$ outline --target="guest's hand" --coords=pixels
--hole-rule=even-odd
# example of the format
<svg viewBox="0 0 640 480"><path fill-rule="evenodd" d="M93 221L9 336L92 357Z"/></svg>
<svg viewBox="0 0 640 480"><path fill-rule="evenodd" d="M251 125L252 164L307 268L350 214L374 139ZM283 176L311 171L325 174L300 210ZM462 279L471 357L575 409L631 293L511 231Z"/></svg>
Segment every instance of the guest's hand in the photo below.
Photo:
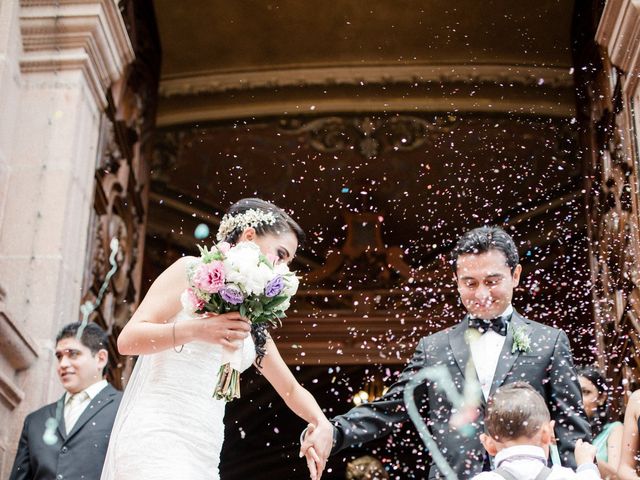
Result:
<svg viewBox="0 0 640 480"><path fill-rule="evenodd" d="M576 464L579 466L580 465L594 462L597 450L595 446L592 445L588 442L583 441L582 439L577 439L574 452Z"/></svg>

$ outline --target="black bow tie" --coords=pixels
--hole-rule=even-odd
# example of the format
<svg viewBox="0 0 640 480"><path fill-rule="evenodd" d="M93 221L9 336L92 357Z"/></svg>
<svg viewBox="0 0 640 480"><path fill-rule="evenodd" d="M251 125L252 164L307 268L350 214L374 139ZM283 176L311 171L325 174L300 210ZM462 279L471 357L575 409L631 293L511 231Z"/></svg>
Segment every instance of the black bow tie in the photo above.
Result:
<svg viewBox="0 0 640 480"><path fill-rule="evenodd" d="M482 333L486 333L490 328L500 335L506 336L508 323L509 318L501 316L496 318L487 320L478 318L470 317L468 321L468 327L478 329Z"/></svg>

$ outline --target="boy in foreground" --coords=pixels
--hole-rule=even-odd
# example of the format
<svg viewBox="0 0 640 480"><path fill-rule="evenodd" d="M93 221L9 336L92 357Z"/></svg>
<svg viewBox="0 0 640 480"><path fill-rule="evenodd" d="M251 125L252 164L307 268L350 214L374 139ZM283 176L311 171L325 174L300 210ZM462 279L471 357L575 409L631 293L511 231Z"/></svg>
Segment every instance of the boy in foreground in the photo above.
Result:
<svg viewBox="0 0 640 480"><path fill-rule="evenodd" d="M494 457L495 471L479 473L473 480L595 480L602 479L594 462L596 450L591 444L578 440L575 447L576 473L571 469L559 466L547 467L550 445L553 439L554 425L544 400L538 392L525 382L516 382L500 387L489 401L485 423L486 433L480 434L480 440L489 454Z"/></svg>

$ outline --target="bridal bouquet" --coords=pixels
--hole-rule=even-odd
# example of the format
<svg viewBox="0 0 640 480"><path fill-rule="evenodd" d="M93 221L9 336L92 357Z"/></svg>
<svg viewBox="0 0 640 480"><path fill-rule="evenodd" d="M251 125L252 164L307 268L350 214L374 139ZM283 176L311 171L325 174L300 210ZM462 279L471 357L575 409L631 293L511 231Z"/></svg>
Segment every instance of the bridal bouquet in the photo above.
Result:
<svg viewBox="0 0 640 480"><path fill-rule="evenodd" d="M247 241L233 246L225 242L220 242L211 249L200 247L200 259L189 267L187 273L190 286L184 291L181 298L183 306L187 311L199 314L237 311L253 324L266 322L279 327L292 298L298 287L298 278L288 268L286 264L276 264L275 258L266 258L255 243ZM242 348L232 352L225 349L217 383L213 396L228 401L240 397L239 372L242 355Z"/></svg>

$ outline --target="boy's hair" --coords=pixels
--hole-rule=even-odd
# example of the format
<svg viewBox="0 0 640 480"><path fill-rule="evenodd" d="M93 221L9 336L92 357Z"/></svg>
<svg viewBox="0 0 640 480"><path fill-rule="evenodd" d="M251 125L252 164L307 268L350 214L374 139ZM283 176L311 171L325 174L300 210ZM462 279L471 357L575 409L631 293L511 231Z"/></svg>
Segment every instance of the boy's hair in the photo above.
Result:
<svg viewBox="0 0 640 480"><path fill-rule="evenodd" d="M507 264L513 274L519 262L519 257L516 245L510 235L500 227L496 226L484 226L468 231L460 237L451 253L451 265L454 273L457 274L457 260L460 255L471 254L477 255L485 253L491 250L497 250L503 253L506 259Z"/></svg>
<svg viewBox="0 0 640 480"><path fill-rule="evenodd" d="M550 414L544 399L532 386L525 382L515 382L500 387L489 400L485 422L486 431L494 439L501 442L518 439L522 437L533 438L545 422L550 422Z"/></svg>

